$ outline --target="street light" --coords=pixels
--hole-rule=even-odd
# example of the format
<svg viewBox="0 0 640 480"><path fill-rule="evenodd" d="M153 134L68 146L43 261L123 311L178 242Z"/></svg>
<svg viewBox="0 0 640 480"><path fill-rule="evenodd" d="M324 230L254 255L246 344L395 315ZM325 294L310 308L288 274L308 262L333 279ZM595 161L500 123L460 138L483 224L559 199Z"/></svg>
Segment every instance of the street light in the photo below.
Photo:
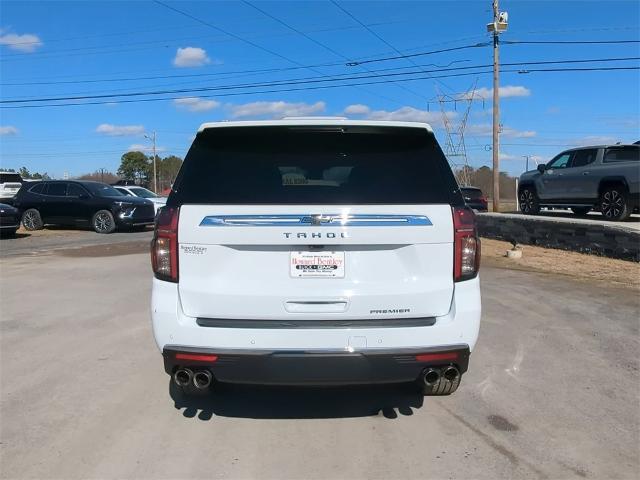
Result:
<svg viewBox="0 0 640 480"><path fill-rule="evenodd" d="M145 138L153 142L153 175L154 189L154 193L157 193L158 189L157 188L157 180L156 157L156 133L155 130L151 136L144 134Z"/></svg>
<svg viewBox="0 0 640 480"><path fill-rule="evenodd" d="M529 160L531 156L529 155L522 155L522 157L526 159L526 167L525 172L529 171Z"/></svg>

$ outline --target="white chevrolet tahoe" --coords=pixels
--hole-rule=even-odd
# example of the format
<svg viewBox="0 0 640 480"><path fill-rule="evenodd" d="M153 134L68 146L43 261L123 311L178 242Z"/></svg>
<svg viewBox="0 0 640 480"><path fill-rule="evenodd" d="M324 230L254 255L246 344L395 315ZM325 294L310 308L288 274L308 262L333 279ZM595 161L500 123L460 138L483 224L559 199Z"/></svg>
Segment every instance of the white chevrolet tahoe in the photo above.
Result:
<svg viewBox="0 0 640 480"><path fill-rule="evenodd" d="M481 310L478 272L480 252L474 213L466 206L453 175L430 127L426 124L318 119L286 119L278 121L209 123L201 127L179 173L165 207L159 211L150 255L154 274L151 307L155 340L164 357L164 368L186 395L207 389L219 382L292 385L329 385L402 382L416 382L425 395L448 395L457 389L478 336Z"/></svg>

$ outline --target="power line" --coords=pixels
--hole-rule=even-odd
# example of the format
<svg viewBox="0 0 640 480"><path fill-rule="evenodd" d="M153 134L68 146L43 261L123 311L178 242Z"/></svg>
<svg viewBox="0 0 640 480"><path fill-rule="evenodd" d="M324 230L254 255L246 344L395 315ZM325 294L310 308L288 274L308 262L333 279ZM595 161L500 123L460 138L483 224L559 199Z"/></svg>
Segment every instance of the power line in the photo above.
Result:
<svg viewBox="0 0 640 480"><path fill-rule="evenodd" d="M430 55L473 48L477 48L491 45L491 42L480 42L482 43L473 44L450 48L410 54L387 57L365 60L358 62L353 62L348 66L360 65L360 64L386 61L412 58L420 56ZM592 44L629 44L640 43L640 40L604 40L582 41L561 41L557 40L547 41L515 41L504 40L500 43L507 44Z"/></svg>
<svg viewBox="0 0 640 480"><path fill-rule="evenodd" d="M308 40L344 60L350 61L350 59L334 49L308 35L292 26L286 22L278 18L253 4L246 0L243 0L243 3L259 12L263 15L282 25L288 29ZM400 87L424 99L424 97L403 86ZM363 89L366 93L377 95L364 89ZM395 103L401 103L391 99L386 99L392 101Z"/></svg>
<svg viewBox="0 0 640 480"><path fill-rule="evenodd" d="M508 40L504 40L500 43L509 44L629 44L640 43L640 40L592 40L582 41L562 40L540 41L524 41Z"/></svg>
<svg viewBox="0 0 640 480"><path fill-rule="evenodd" d="M429 79L429 77L415 77L403 79L372 81L356 83L333 85L308 86L304 87L283 89L221 93L206 95L199 95L199 98L210 98L275 93L287 93L297 91L317 90L321 89L342 88L363 85L370 85L390 83L401 81L413 81ZM100 105L111 103L118 104L173 100L183 98L182 96L172 96L174 97L152 98L124 100L68 103L9 106L2 106L0 109L32 108L77 106ZM640 67L600 67L598 68L585 68L577 69L573 68L565 69L532 69L527 72L590 71L636 70L640 70ZM475 75L489 74L493 71L481 71L477 72L460 73L436 76L435 78L448 78ZM507 73L521 73L520 69L502 70ZM358 77L361 78L372 78L370 77Z"/></svg>
<svg viewBox="0 0 640 480"><path fill-rule="evenodd" d="M332 0L333 5L340 10L363 28L373 35L397 53L402 55L394 46L387 42L370 28L367 26L352 14L341 6L336 2ZM405 86L401 86L402 88L419 97L425 100L427 99L424 96ZM359 64L360 67L368 71L370 71L369 69ZM353 62L349 59L347 59L349 63Z"/></svg>
<svg viewBox="0 0 640 480"><path fill-rule="evenodd" d="M358 66L363 64L387 61L402 59L414 58L419 56L423 56L454 51L464 50L472 48L476 48L488 46L491 44L488 42L483 42L479 43L473 44L468 45L424 52L387 57L360 61L348 63L347 66Z"/></svg>
<svg viewBox="0 0 640 480"><path fill-rule="evenodd" d="M43 84L49 83L53 79L74 78L73 82L81 82L76 79L83 77L96 77L100 74L89 74L77 73L70 75L48 75L45 77L11 78L11 82L21 82L16 85L22 85L35 80L46 80ZM405 50L407 52L422 50L427 47L457 43L478 38L484 38L484 36L477 36L463 37L458 39L432 43L427 45L422 45L417 47L413 47ZM175 71L175 68L163 68L159 69L146 69L143 71L146 75L150 72L164 72ZM364 60L389 54L391 52L383 52L365 56L358 57L358 59ZM109 75L130 75L134 73L142 73L129 70L125 71L107 73ZM315 65L318 66L334 66L338 65L343 66L344 62L336 62L332 63L326 63ZM310 32L319 32L330 31L333 29L317 29ZM393 22L378 22L380 23L370 24L372 26L388 24ZM308 67L305 65L301 67L288 67L292 69ZM352 27L344 27L344 29L351 28L359 28L354 26ZM431 64L431 66L441 66L436 64ZM222 71L218 74L224 74ZM280 67L284 69L287 67Z"/></svg>
<svg viewBox="0 0 640 480"><path fill-rule="evenodd" d="M285 56L273 51L233 33L223 29L181 10L172 7L158 0L154 0L154 2L164 7L191 19L230 36L236 39L270 54L274 55L298 66L303 66L302 64ZM402 103L392 99L387 98L385 99L390 100L396 103L400 104ZM312 68L309 69L317 73L322 73Z"/></svg>
<svg viewBox="0 0 640 480"><path fill-rule="evenodd" d="M117 50L113 50L114 48L141 45L159 45L168 48L170 43L188 40L211 40L220 39L217 43L229 41L228 39L222 40L223 36L189 36L185 37L156 40L151 40L140 42L130 42L122 44L99 45L86 47L80 47L50 50L43 52L27 52L8 54L4 54L0 53L0 61L22 60L27 57L31 60L37 59L54 58L87 54L97 55L149 49L156 48L152 46L133 49ZM346 26L311 30L317 32L321 32L347 30L358 27L352 26ZM8 46L21 45L38 44L41 42L13 42ZM253 38L269 38L283 35L258 35ZM373 25L383 25L392 23L394 22L380 22Z"/></svg>
<svg viewBox="0 0 640 480"><path fill-rule="evenodd" d="M138 91L123 93L114 93L99 95L80 95L32 98L13 98L0 100L0 104L82 100L101 99L123 97L180 94L194 94L213 91L282 86L319 83L376 78L382 78L435 73L485 68L492 65L484 64L471 66L457 67L426 71L422 70L403 72L376 74L387 70L372 71L367 74L344 74L324 75L294 79L290 79L260 82L243 83L196 88L164 90ZM623 57L617 58L594 59L522 62L513 62L505 65L509 66L557 63L603 62L633 60L640 60L640 57ZM570 69L562 68L541 70L542 69L511 70L523 73L539 71L566 71ZM396 79L390 81L405 81L411 79ZM584 68L580 71L587 71L593 68ZM600 69L605 67L596 67Z"/></svg>
<svg viewBox="0 0 640 480"><path fill-rule="evenodd" d="M339 66L344 64L341 62L336 62L292 67L281 67L273 68L240 70L225 72L220 72L189 74L182 74L158 76L128 77L109 79L77 80L54 82L31 82L9 83L0 83L0 86L25 85L47 85L92 83L117 82L147 80L180 78L200 78L214 76L228 76L236 74L245 74L278 73L316 67ZM640 57L621 57L617 58L577 59L568 59L545 61L535 61L507 63L502 64L508 66L521 65L564 63L601 62L633 60L637 59ZM445 69L454 63L465 62L469 60L455 60L445 65L429 64L416 64L415 67L421 68L430 67L436 67ZM382 69L367 70L372 73L400 70L412 68L414 66L404 66L402 67L390 67ZM477 68L491 66L491 64L481 65L461 67L459 69ZM351 73L346 74L334 74L335 76L346 75L351 75Z"/></svg>

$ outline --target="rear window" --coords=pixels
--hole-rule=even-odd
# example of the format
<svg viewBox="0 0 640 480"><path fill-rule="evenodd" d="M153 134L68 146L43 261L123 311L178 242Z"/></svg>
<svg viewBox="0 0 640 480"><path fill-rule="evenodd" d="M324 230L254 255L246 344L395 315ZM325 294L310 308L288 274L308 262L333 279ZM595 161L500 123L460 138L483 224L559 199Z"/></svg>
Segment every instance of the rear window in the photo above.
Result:
<svg viewBox="0 0 640 480"><path fill-rule="evenodd" d="M16 173L0 173L0 183L22 183L22 179L20 175Z"/></svg>
<svg viewBox="0 0 640 480"><path fill-rule="evenodd" d="M96 196L101 197L121 197L125 195L118 190L111 186L106 184L98 183L97 182L93 183L89 182L89 183L84 184L89 191Z"/></svg>
<svg viewBox="0 0 640 480"><path fill-rule="evenodd" d="M640 147L632 146L626 146L624 147L612 147L607 149L604 156L604 162L615 162L640 161Z"/></svg>
<svg viewBox="0 0 640 480"><path fill-rule="evenodd" d="M441 203L461 205L463 201L450 168L433 135L424 129L414 128L349 126L338 127L225 127L209 129L197 135L178 176L168 203L173 206L188 203L217 204L410 204Z"/></svg>
<svg viewBox="0 0 640 480"><path fill-rule="evenodd" d="M482 197L483 195L482 191L480 189L476 188L468 188L462 187L461 190L463 194L464 195L474 199L478 199Z"/></svg>

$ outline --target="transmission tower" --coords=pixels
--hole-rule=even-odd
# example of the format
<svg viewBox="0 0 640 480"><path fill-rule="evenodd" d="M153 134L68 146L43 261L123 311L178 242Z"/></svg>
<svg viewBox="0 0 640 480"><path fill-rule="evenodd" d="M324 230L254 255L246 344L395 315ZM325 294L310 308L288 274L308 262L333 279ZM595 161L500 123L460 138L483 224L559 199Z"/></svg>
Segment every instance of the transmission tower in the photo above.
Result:
<svg viewBox="0 0 640 480"><path fill-rule="evenodd" d="M437 98L441 109L443 122L446 132L445 155L452 169L455 173L457 180L460 185L469 185L470 181L469 168L466 150L465 139L465 130L467 121L472 104L476 95L476 91L477 79L470 90L463 94L453 97L447 94L443 94L439 91ZM453 124L450 119L446 107L447 103L454 103L454 109L457 110L458 103L464 105L464 111L459 122Z"/></svg>

